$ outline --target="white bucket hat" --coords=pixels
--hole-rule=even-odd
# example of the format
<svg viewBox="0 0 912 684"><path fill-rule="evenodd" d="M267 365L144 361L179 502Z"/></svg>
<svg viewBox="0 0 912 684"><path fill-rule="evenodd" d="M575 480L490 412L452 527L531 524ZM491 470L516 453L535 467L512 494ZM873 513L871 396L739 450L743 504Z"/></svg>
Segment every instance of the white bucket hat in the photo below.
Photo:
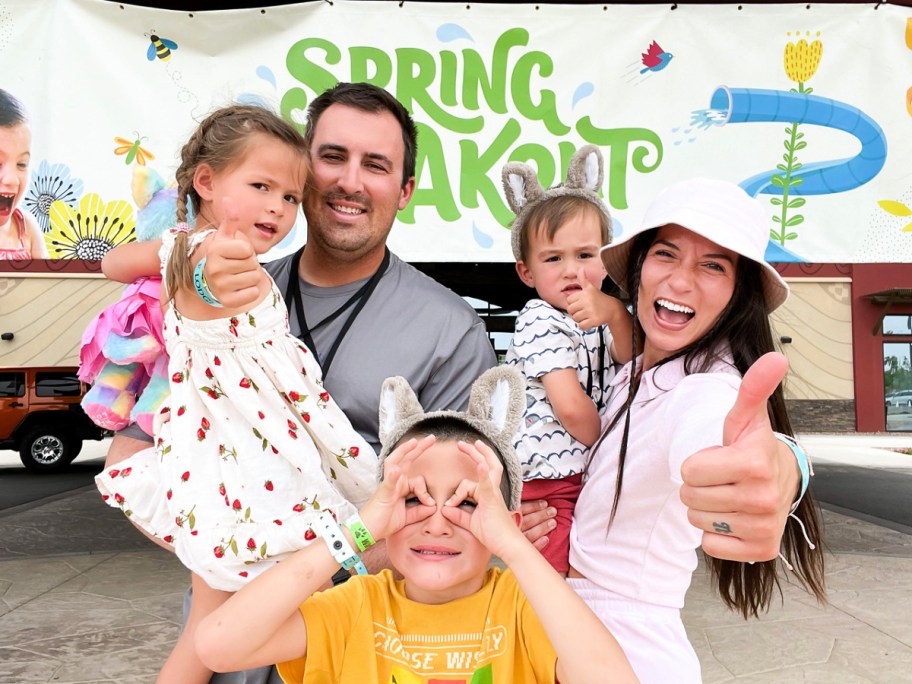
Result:
<svg viewBox="0 0 912 684"><path fill-rule="evenodd" d="M671 224L676 224L693 232L760 265L763 292L768 311L773 311L787 299L790 289L774 268L765 261L764 254L769 238L768 221L760 204L735 183L703 178L696 178L674 183L661 192L647 209L641 226L616 242L602 247L600 254L608 274L619 287L625 290L629 254L636 236L648 230Z"/></svg>

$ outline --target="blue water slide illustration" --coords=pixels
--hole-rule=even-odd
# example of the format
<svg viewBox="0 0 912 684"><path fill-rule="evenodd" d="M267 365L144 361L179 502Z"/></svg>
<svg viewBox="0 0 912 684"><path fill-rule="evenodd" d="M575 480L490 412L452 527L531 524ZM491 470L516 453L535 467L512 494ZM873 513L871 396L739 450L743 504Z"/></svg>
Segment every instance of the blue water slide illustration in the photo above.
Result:
<svg viewBox="0 0 912 684"><path fill-rule="evenodd" d="M874 120L856 107L829 98L803 93L766 89L732 88L721 86L713 93L710 103L711 109L727 113L725 120L718 123L782 122L818 125L843 131L855 136L861 144L861 149L854 157L804 164L801 169L802 184L790 189L790 194L803 195L833 194L854 189L868 182L877 175L885 163L887 151L886 139L882 129ZM782 188L772 184L770 178L779 170L773 169L747 179L739 184L752 196L759 194L782 194Z"/></svg>
<svg viewBox="0 0 912 684"><path fill-rule="evenodd" d="M717 125L724 125L728 123L781 122L818 125L843 131L854 136L861 143L861 149L854 157L803 164L799 174L803 181L800 185L791 187L789 192L793 195L815 195L839 193L857 188L874 178L884 166L887 153L887 143L882 129L872 118L857 108L845 103L811 94L768 89L736 88L721 86L712 94L709 108L725 117L712 122ZM754 175L738 184L753 197L759 194L782 195L782 188L773 184L770 179L779 169L774 169ZM771 261L806 261L792 252L772 242L766 256Z"/></svg>

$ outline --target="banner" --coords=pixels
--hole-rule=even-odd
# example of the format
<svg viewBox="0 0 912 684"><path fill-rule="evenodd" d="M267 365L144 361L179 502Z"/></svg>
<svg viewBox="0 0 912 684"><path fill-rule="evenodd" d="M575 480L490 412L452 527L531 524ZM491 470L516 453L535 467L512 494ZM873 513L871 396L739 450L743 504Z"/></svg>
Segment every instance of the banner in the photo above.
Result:
<svg viewBox="0 0 912 684"><path fill-rule="evenodd" d="M181 145L208 111L235 100L269 106L302 127L308 102L338 81L371 81L391 91L412 113L419 126L417 185L412 203L400 213L388 244L408 261L510 261L509 214L499 173L508 160L534 164L545 187L561 180L572 152L585 142L599 145L607 162L603 192L614 216L616 237L636 226L648 202L668 183L696 175L732 180L760 199L769 215L771 261L820 262L912 262L912 9L876 4L750 5L483 5L467 3L315 2L258 9L198 12L165 11L97 0L6 0L0 7L2 87L26 105L32 133L30 182L18 206L36 216L52 258L96 259L119 240L132 239L136 216L151 192L172 179ZM285 254L305 240L304 217L273 255Z"/></svg>

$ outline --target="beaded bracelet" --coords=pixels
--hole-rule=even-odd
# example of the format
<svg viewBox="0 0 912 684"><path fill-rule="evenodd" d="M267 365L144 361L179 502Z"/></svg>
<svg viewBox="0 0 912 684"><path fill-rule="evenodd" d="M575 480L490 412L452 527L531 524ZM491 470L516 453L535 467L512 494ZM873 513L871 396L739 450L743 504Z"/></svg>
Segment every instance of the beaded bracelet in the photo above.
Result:
<svg viewBox="0 0 912 684"><path fill-rule="evenodd" d="M209 289L203 272L207 257L203 257L198 263L194 269L193 274L193 284L196 292L201 299L206 303L211 306L219 308L223 307L222 303L215 297Z"/></svg>

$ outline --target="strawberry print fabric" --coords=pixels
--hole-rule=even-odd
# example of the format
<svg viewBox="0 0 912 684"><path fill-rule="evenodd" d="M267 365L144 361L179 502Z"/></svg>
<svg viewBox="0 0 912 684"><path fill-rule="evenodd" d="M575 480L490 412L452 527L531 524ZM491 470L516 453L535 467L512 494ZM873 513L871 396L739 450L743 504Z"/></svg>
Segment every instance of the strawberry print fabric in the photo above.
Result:
<svg viewBox="0 0 912 684"><path fill-rule="evenodd" d="M188 320L172 307L165 313L164 334L169 357L170 396L155 419L155 445L96 476L96 482L107 504L122 509L134 523L172 546L183 563L215 589L236 591L260 571L314 539L311 523L321 510L330 509L340 521L354 513L376 487L377 458L372 449L355 430L321 384L321 370L306 347L288 332L286 306L273 282L272 293L248 313L207 321ZM162 258L165 262L173 241L173 232L163 240ZM193 234L191 251L208 233Z"/></svg>

